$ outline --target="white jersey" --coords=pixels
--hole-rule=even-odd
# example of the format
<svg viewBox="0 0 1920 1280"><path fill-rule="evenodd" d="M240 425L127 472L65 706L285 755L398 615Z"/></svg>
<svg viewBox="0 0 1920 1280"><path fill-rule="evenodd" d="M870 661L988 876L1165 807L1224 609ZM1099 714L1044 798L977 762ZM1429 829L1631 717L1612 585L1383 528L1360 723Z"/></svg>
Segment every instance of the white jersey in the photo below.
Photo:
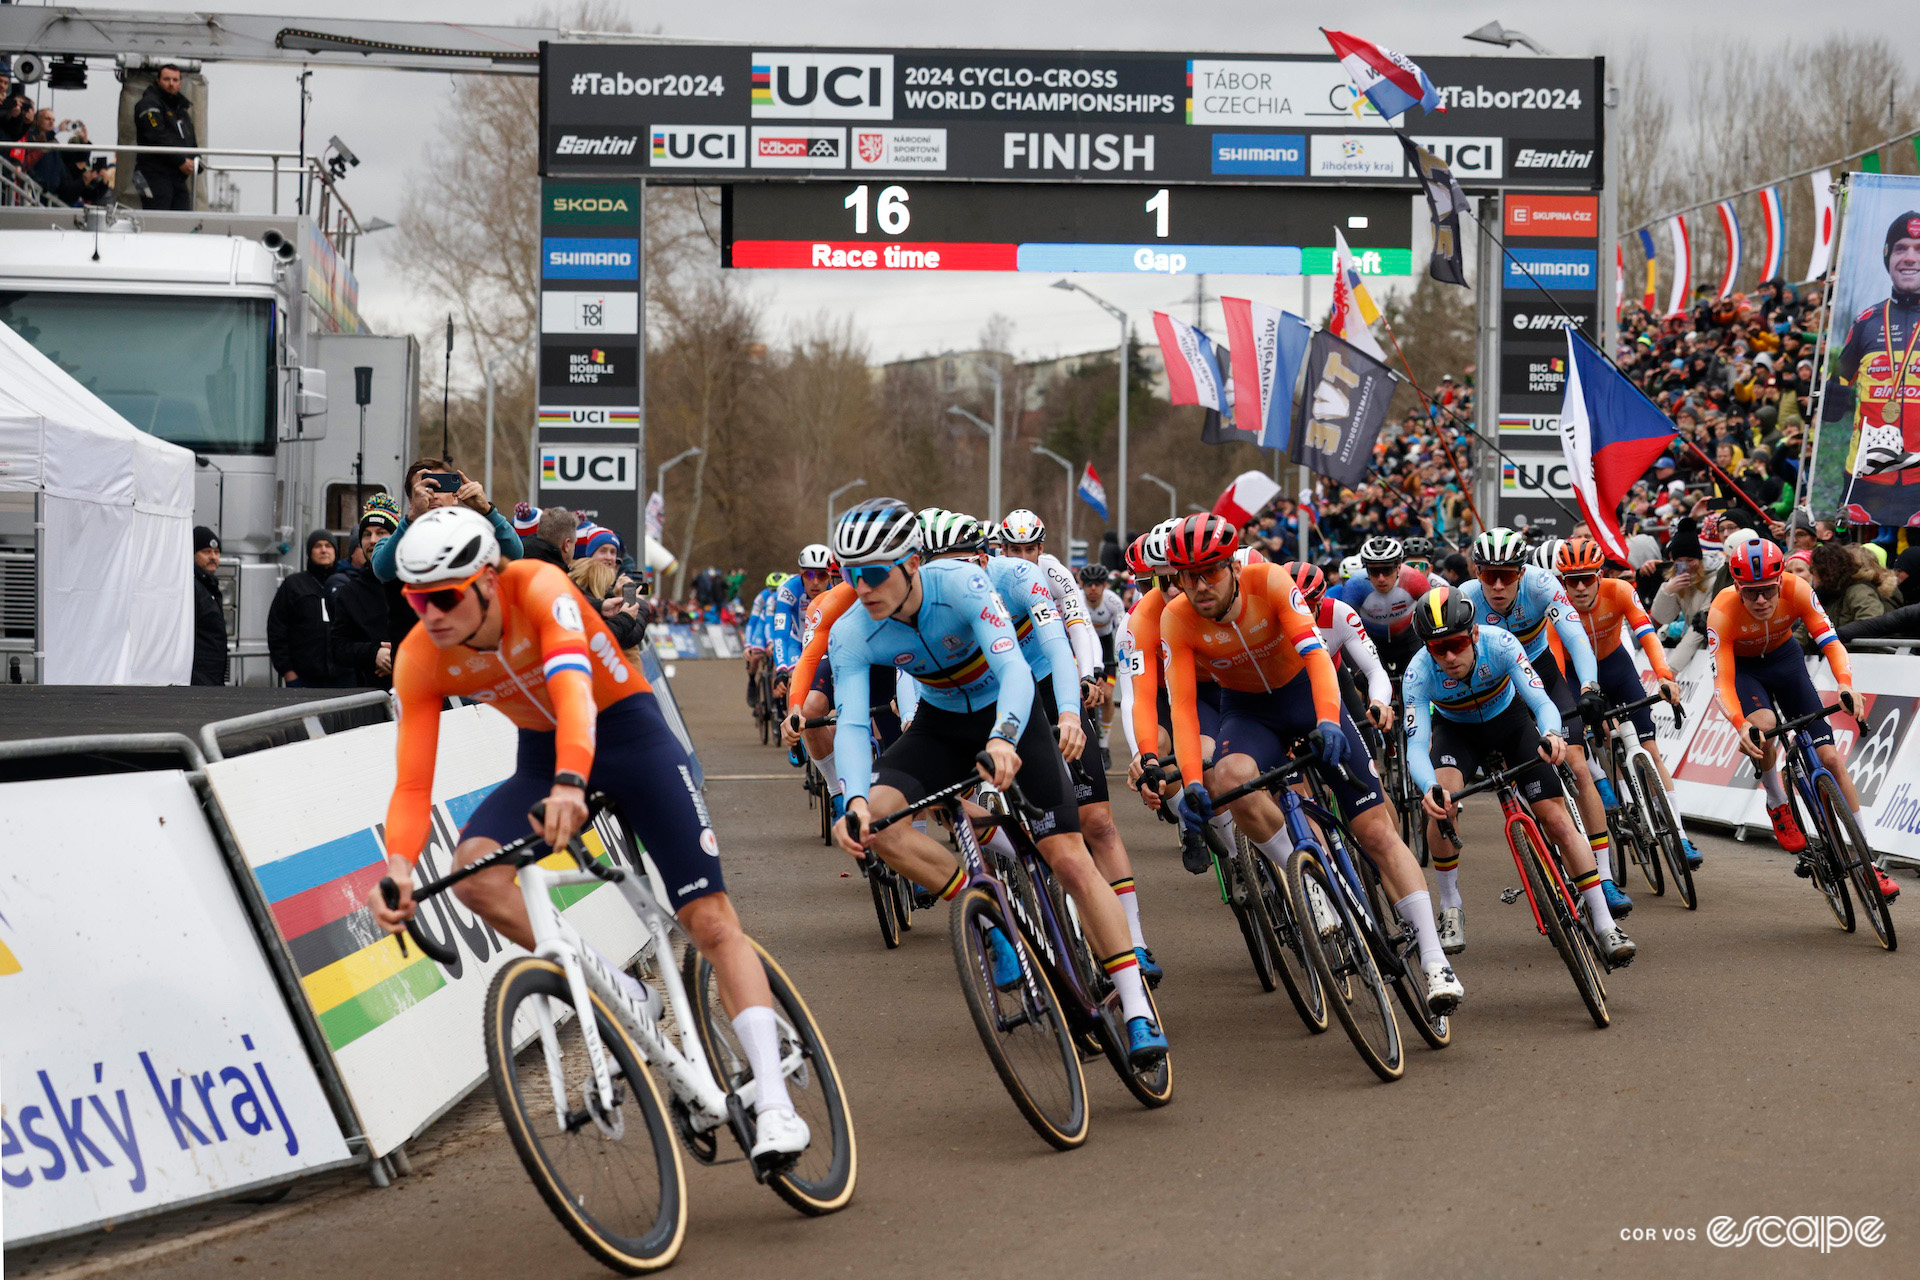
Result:
<svg viewBox="0 0 1920 1280"><path fill-rule="evenodd" d="M1101 656L1097 637L1090 620L1085 598L1072 574L1058 558L1047 552L1042 552L1038 559L1038 564L1051 596L1064 624L1082 679L1092 679L1100 668Z"/></svg>
<svg viewBox="0 0 1920 1280"><path fill-rule="evenodd" d="M1343 655L1353 666L1358 676L1364 676L1368 700L1390 707L1393 703L1391 680L1381 663L1377 650L1358 612L1349 604L1329 594L1323 597L1319 618L1321 634L1329 650L1336 655Z"/></svg>
<svg viewBox="0 0 1920 1280"><path fill-rule="evenodd" d="M1104 638L1114 636L1116 625L1122 622L1126 616L1127 610L1118 598L1118 594L1110 585L1097 605L1088 604L1089 620L1094 629L1096 636Z"/></svg>
<svg viewBox="0 0 1920 1280"><path fill-rule="evenodd" d="M1119 620L1113 631L1114 669L1117 677L1114 688L1115 717L1121 722L1129 747L1129 758L1140 753L1132 717L1133 691L1132 673L1136 656L1133 637L1125 609L1121 607ZM1116 593L1110 588L1103 599L1110 601L1116 600Z"/></svg>

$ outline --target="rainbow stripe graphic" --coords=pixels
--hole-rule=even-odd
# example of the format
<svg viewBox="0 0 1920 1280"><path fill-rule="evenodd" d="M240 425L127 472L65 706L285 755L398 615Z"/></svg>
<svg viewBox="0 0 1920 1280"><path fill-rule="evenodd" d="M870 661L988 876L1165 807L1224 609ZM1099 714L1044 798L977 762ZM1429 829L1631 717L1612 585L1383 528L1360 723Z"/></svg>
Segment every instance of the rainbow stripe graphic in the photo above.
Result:
<svg viewBox="0 0 1920 1280"><path fill-rule="evenodd" d="M378 929L366 907L366 897L385 874L385 850L373 829L365 829L258 867L255 873L329 1046L336 1052L439 991L448 982L440 967L413 947L404 957L395 942ZM447 845L437 841L458 831L493 788L492 784L438 805L435 848L429 854L444 867ZM600 886L596 884L556 890L554 902L563 910ZM598 861L609 861L598 833L590 830L582 838ZM560 870L571 862L566 854L554 854L539 865Z"/></svg>
<svg viewBox="0 0 1920 1280"><path fill-rule="evenodd" d="M652 134L651 143L651 150L652 158L656 161L663 161L668 158L667 145L667 133L663 130L657 130Z"/></svg>
<svg viewBox="0 0 1920 1280"><path fill-rule="evenodd" d="M637 408L612 409L608 408L579 407L575 408L541 408L537 414L537 425L543 427L603 426L637 428L640 424L640 415Z"/></svg>
<svg viewBox="0 0 1920 1280"><path fill-rule="evenodd" d="M1193 60L1188 60L1186 67L1185 83L1186 87L1185 112L1185 123L1190 125L1194 123L1193 116Z"/></svg>
<svg viewBox="0 0 1920 1280"><path fill-rule="evenodd" d="M543 451L542 456L542 482L547 483L558 482L557 461L555 453Z"/></svg>
<svg viewBox="0 0 1920 1280"><path fill-rule="evenodd" d="M771 68L767 65L754 65L751 71L751 104L757 106L763 105L772 106L774 102L771 85Z"/></svg>

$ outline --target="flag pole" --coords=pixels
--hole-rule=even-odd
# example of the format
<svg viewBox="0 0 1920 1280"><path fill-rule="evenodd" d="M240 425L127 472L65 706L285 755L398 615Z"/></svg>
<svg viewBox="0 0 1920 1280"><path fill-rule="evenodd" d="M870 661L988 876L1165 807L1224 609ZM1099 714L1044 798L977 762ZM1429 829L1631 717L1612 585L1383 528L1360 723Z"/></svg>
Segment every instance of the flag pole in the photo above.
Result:
<svg viewBox="0 0 1920 1280"><path fill-rule="evenodd" d="M1722 481L1732 494L1753 511L1768 528L1779 521L1741 488L1737 484L1733 478L1719 468L1697 445L1682 434L1676 433L1675 439L1702 461L1713 475Z"/></svg>
<svg viewBox="0 0 1920 1280"><path fill-rule="evenodd" d="M1444 432L1435 432L1453 470L1476 526L1484 532L1488 527L1478 511L1472 496L1471 486L1466 479L1449 443L1445 439ZM1382 313L1381 321L1407 374L1407 379L1432 420L1432 400L1418 382L1390 323Z"/></svg>

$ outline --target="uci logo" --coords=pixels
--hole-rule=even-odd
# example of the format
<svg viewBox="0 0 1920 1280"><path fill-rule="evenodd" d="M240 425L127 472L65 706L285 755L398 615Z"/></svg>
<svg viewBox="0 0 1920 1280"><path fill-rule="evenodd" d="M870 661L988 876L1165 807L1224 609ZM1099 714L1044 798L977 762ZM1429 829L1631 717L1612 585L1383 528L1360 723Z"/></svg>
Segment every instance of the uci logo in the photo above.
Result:
<svg viewBox="0 0 1920 1280"><path fill-rule="evenodd" d="M754 118L843 119L860 118L886 119L892 116L893 54L810 52L753 53L751 107Z"/></svg>

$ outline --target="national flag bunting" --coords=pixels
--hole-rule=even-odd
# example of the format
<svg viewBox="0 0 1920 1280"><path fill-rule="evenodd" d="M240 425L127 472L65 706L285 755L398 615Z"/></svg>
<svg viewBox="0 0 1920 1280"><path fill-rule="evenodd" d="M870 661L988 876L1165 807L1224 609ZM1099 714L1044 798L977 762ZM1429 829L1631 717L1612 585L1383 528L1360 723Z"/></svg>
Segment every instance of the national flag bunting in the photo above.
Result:
<svg viewBox="0 0 1920 1280"><path fill-rule="evenodd" d="M1259 432L1258 444L1264 448L1287 449L1292 419L1294 388L1309 343L1310 329L1304 321L1272 305L1243 299L1224 297L1220 299L1225 318L1237 426Z"/></svg>
<svg viewBox="0 0 1920 1280"><path fill-rule="evenodd" d="M1323 32L1360 94L1366 98L1383 118L1393 119L1417 104L1429 113L1442 111L1439 94L1425 72L1411 60L1394 51L1347 34L1322 28Z"/></svg>
<svg viewBox="0 0 1920 1280"><path fill-rule="evenodd" d="M1340 229L1336 227L1333 281L1333 298L1327 331L1382 363L1386 362L1385 354L1369 327L1380 315L1367 291L1351 251Z"/></svg>
<svg viewBox="0 0 1920 1280"><path fill-rule="evenodd" d="M1570 358L1559 428L1563 452L1581 513L1605 553L1624 564L1629 562L1626 540L1618 521L1619 504L1651 464L1669 450L1676 434L1674 423L1574 329L1567 329Z"/></svg>
<svg viewBox="0 0 1920 1280"><path fill-rule="evenodd" d="M1097 515L1104 522L1108 520L1108 508L1105 488L1090 461L1085 467L1077 488L1077 494Z"/></svg>
<svg viewBox="0 0 1920 1280"><path fill-rule="evenodd" d="M1783 269L1786 238L1781 201L1777 187L1767 187L1758 193L1766 239L1760 280L1764 282L1780 277Z"/></svg>
<svg viewBox="0 0 1920 1280"><path fill-rule="evenodd" d="M1169 384L1170 402L1175 405L1196 405L1208 410L1201 433L1203 442L1212 444L1257 440L1257 432L1238 430L1234 421L1233 389L1222 370L1230 365L1230 351L1217 345L1198 329L1162 312L1152 313Z"/></svg>
<svg viewBox="0 0 1920 1280"><path fill-rule="evenodd" d="M1689 231L1684 215L1676 215L1670 219L1670 234L1674 259L1674 275L1669 289L1668 315L1684 314L1688 309L1691 284L1691 251Z"/></svg>
<svg viewBox="0 0 1920 1280"><path fill-rule="evenodd" d="M1731 201L1721 201L1715 206L1721 226L1725 248L1725 269L1716 297L1723 300L1732 296L1742 254L1742 234L1737 214Z"/></svg>
<svg viewBox="0 0 1920 1280"><path fill-rule="evenodd" d="M1837 227L1832 170L1820 169L1809 175L1813 188L1815 218L1814 234L1809 263L1804 279L1809 281L1818 279L1825 275L1831 265Z"/></svg>
<svg viewBox="0 0 1920 1280"><path fill-rule="evenodd" d="M1657 278L1657 256L1653 237L1649 229L1641 228L1638 235L1645 262L1645 283L1642 304L1644 310L1651 314L1656 308Z"/></svg>

